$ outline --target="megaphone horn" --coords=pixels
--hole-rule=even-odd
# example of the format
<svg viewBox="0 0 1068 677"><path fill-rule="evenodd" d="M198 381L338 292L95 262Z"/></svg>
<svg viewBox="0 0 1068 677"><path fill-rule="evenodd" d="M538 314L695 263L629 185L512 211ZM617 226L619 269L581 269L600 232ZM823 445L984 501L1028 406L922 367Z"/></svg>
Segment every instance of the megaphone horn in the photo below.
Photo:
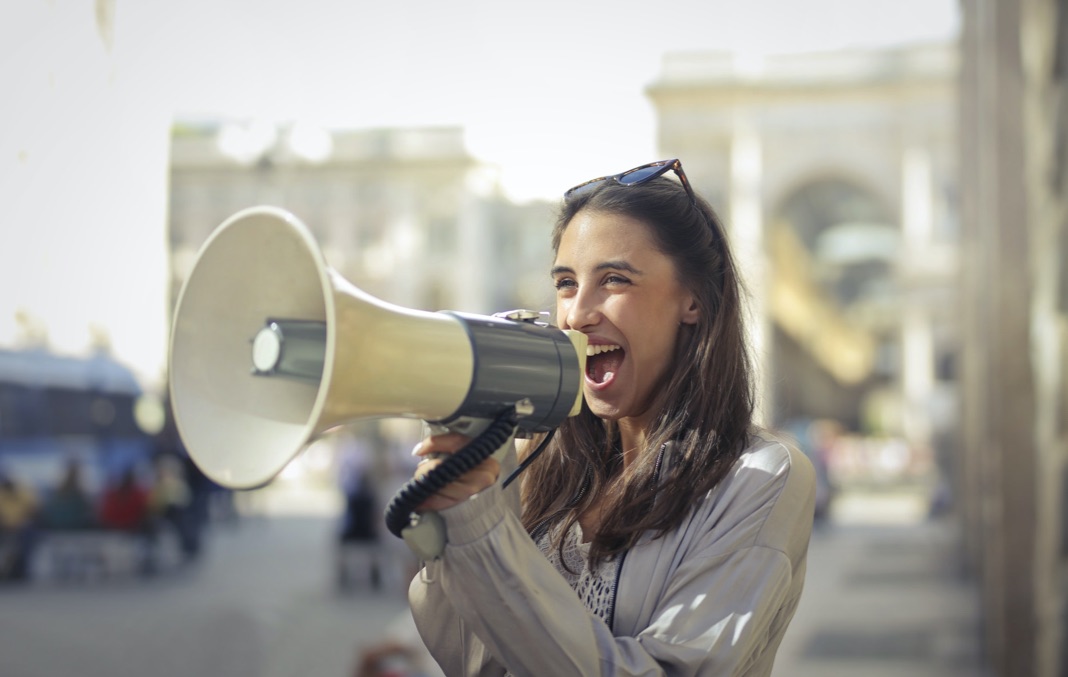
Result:
<svg viewBox="0 0 1068 677"><path fill-rule="evenodd" d="M526 401L518 427L525 432L546 432L580 409L586 343L583 334L558 330L525 316L517 318L414 310L388 303L363 292L329 267L309 230L293 215L277 208L257 207L236 213L213 232L203 246L178 298L172 330L169 357L171 401L178 429L191 458L210 479L230 488L253 488L266 484L297 454L325 432L356 420L389 417L414 418L440 424L462 418L491 418L503 407Z"/></svg>

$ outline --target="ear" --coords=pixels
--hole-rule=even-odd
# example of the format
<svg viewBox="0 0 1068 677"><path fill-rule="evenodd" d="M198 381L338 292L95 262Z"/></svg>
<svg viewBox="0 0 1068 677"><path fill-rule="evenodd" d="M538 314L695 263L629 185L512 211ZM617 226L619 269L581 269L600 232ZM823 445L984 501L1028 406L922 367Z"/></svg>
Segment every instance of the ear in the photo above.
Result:
<svg viewBox="0 0 1068 677"><path fill-rule="evenodd" d="M695 299L692 295L687 295L683 302L683 310L680 319L680 324L696 324L700 316L700 311Z"/></svg>

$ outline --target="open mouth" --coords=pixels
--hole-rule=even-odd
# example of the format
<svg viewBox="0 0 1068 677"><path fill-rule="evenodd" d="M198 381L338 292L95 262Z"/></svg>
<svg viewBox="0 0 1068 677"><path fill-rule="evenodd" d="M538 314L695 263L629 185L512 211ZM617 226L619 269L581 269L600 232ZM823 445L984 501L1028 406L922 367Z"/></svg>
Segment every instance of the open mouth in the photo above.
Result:
<svg viewBox="0 0 1068 677"><path fill-rule="evenodd" d="M603 385L610 381L616 375L626 353L619 345L609 344L601 344L599 345L589 345L587 349L586 370L586 378L594 384Z"/></svg>

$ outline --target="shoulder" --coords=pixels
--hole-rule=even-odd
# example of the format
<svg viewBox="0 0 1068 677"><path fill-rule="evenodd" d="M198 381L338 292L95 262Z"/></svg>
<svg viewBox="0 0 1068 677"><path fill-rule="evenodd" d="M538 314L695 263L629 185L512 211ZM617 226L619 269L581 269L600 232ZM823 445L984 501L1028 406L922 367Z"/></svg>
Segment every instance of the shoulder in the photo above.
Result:
<svg viewBox="0 0 1068 677"><path fill-rule="evenodd" d="M768 433L761 433L751 436L749 445L737 461L724 487L725 492L763 515L753 544L767 546L788 551L796 551L803 541L807 543L815 508L815 471L809 459L793 445Z"/></svg>
<svg viewBox="0 0 1068 677"><path fill-rule="evenodd" d="M777 493L788 487L798 489L815 482L814 470L808 458L791 443L764 431L749 435L747 444L721 482L710 492L713 496L717 494L760 491Z"/></svg>
<svg viewBox="0 0 1068 677"><path fill-rule="evenodd" d="M792 445L767 433L751 435L748 445L723 480L709 492L694 513L695 527L715 552L728 552L748 547L760 546L782 551L792 560L805 549L811 530L815 497L815 473L808 458Z"/></svg>
<svg viewBox="0 0 1068 677"><path fill-rule="evenodd" d="M791 443L767 432L761 432L750 435L748 445L736 462L732 474L736 476L756 477L765 476L769 480L783 484L792 484L803 486L814 481L815 475L812 465L808 458Z"/></svg>

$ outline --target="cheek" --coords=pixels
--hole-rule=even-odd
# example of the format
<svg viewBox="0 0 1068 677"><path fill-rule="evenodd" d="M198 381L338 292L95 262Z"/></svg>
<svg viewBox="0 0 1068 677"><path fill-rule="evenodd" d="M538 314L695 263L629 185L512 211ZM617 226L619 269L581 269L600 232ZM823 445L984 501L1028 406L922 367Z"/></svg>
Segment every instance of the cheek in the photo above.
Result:
<svg viewBox="0 0 1068 677"><path fill-rule="evenodd" d="M556 324L559 329L570 329L567 323L568 317L568 305L566 301L558 299L555 306Z"/></svg>
<svg viewBox="0 0 1068 677"><path fill-rule="evenodd" d="M653 315L647 315L645 319L644 330L641 337L643 359L652 370L659 373L670 363L676 348L679 329L677 317L669 314L660 313Z"/></svg>
<svg viewBox="0 0 1068 677"><path fill-rule="evenodd" d="M662 372L671 361L676 345L676 332L667 332L661 331L652 335L647 338L647 350L645 353L647 361L655 372Z"/></svg>

